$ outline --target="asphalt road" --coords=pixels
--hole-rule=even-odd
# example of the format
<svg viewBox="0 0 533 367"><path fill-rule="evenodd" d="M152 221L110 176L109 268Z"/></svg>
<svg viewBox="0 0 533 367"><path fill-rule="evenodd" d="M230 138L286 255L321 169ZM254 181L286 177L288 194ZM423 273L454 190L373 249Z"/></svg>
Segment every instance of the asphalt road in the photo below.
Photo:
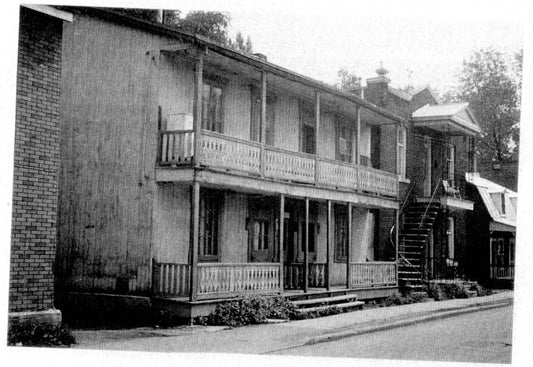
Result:
<svg viewBox="0 0 533 367"><path fill-rule="evenodd" d="M512 323L512 307L508 306L423 323L396 329L362 335L334 341L276 351L268 354L302 356L345 357L387 359L418 360L498 363L511 363Z"/></svg>

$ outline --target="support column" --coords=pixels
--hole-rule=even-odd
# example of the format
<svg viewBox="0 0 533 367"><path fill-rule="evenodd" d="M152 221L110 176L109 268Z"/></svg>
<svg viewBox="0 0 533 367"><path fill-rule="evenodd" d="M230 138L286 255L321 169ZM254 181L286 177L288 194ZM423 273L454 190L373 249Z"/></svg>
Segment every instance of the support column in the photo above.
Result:
<svg viewBox="0 0 533 367"><path fill-rule="evenodd" d="M352 204L350 201L348 204L348 240L346 252L346 262L347 266L346 273L346 284L347 288L351 288L351 260L352 232Z"/></svg>
<svg viewBox="0 0 533 367"><path fill-rule="evenodd" d="M356 124L356 142L355 140L356 152L355 163L360 166L360 152L361 148L360 144L361 126L360 108L358 105L356 108L357 121Z"/></svg>
<svg viewBox="0 0 533 367"><path fill-rule="evenodd" d="M331 200L327 200L327 210L326 233L327 239L326 237L327 251L327 267L326 282L326 286L327 290L331 290L331 273L333 261L333 252L332 245L335 241L331 241L331 236L333 232L331 228L332 220L332 205Z"/></svg>
<svg viewBox="0 0 533 367"><path fill-rule="evenodd" d="M309 274L308 257L309 232L309 200L306 196L305 201L305 234L306 232L304 247L304 275L303 284L304 292L308 293L308 278Z"/></svg>
<svg viewBox="0 0 533 367"><path fill-rule="evenodd" d="M284 215L285 199L285 195L281 193L280 197L279 214L279 233L278 231L279 237L279 256L280 272L279 279L280 289L280 293L283 293L284 289L284 260L283 256L284 240Z"/></svg>
<svg viewBox="0 0 533 367"><path fill-rule="evenodd" d="M316 92L315 90L315 184L317 185L318 184L319 162L319 140L320 118L320 95L317 90Z"/></svg>
<svg viewBox="0 0 533 367"><path fill-rule="evenodd" d="M198 264L199 242L199 222L200 200L200 186L195 177L195 179L192 186L191 207L190 243L190 288L189 297L190 301L196 301L198 289Z"/></svg>
<svg viewBox="0 0 533 367"><path fill-rule="evenodd" d="M201 133L202 111L202 102L203 80L203 72L204 56L204 52L200 52L196 61L195 70L195 79L194 102L193 128L194 134L194 142L193 140L194 148L193 163L196 168L200 166L201 142Z"/></svg>
<svg viewBox="0 0 533 367"><path fill-rule="evenodd" d="M265 166L265 155L266 133L266 118L267 100L266 102L267 94L267 87L266 72L262 70L261 75L261 102L260 125L260 141L261 145L260 150L260 172L261 176L264 176Z"/></svg>

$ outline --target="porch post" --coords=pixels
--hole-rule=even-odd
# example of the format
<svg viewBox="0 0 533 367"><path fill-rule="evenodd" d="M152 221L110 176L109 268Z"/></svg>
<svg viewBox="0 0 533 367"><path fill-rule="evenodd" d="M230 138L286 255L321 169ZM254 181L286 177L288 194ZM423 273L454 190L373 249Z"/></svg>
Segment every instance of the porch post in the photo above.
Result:
<svg viewBox="0 0 533 367"><path fill-rule="evenodd" d="M196 61L195 70L195 79L194 102L193 129L194 133L194 138L193 145L194 152L193 159L194 167L200 167L200 159L199 155L201 154L201 132L202 110L202 103L203 81L203 74L204 52L200 52Z"/></svg>
<svg viewBox="0 0 533 367"><path fill-rule="evenodd" d="M309 232L309 200L306 196L305 201L305 231L306 237L305 235L304 252L304 273L303 286L304 292L308 292L308 276L309 272L308 265L308 254Z"/></svg>
<svg viewBox="0 0 533 367"><path fill-rule="evenodd" d="M285 195L283 194L280 195L279 216L279 256L280 270L279 277L280 293L283 293L284 289L284 260L283 256L284 240L284 217Z"/></svg>
<svg viewBox="0 0 533 367"><path fill-rule="evenodd" d="M399 255L398 257L399 245L399 209L396 209L395 214L396 212L395 221L395 257L396 277L396 285L398 285L398 263Z"/></svg>
<svg viewBox="0 0 533 367"><path fill-rule="evenodd" d="M346 260L347 264L346 275L346 280L347 288L351 288L351 257L352 235L352 204L350 201L348 204L348 240L346 252Z"/></svg>
<svg viewBox="0 0 533 367"><path fill-rule="evenodd" d="M315 184L318 184L319 162L319 145L320 147L319 140L320 118L320 95L318 91L315 91Z"/></svg>
<svg viewBox="0 0 533 367"><path fill-rule="evenodd" d="M330 237L332 233L331 227L332 219L331 221L332 211L332 205L331 200L327 200L327 212L326 231L327 261L327 267L326 282L326 286L327 290L331 290L331 270L333 261L332 260L333 254L333 250L331 247L333 242Z"/></svg>
<svg viewBox="0 0 533 367"><path fill-rule="evenodd" d="M199 217L200 195L200 187L199 182L195 179L193 182L191 200L191 214L190 237L190 288L189 297L190 301L194 301L197 299L198 285L198 264L199 242Z"/></svg>
<svg viewBox="0 0 533 367"><path fill-rule="evenodd" d="M360 108L358 105L356 108L357 121L356 124L356 131L355 148L356 146L355 153L355 163L360 166L360 141L361 125Z"/></svg>
<svg viewBox="0 0 533 367"><path fill-rule="evenodd" d="M260 172L261 176L264 176L265 166L265 155L266 133L266 111L267 105L266 101L267 93L267 87L266 72L262 70L261 75L261 102L260 125L260 145L261 143L260 152Z"/></svg>

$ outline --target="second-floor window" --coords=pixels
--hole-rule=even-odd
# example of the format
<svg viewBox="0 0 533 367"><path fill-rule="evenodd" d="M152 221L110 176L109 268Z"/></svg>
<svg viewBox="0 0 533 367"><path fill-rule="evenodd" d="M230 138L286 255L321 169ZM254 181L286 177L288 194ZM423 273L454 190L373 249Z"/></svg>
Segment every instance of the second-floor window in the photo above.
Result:
<svg viewBox="0 0 533 367"><path fill-rule="evenodd" d="M305 153L312 154L316 154L316 133L315 118L312 106L302 102L300 105L300 150Z"/></svg>
<svg viewBox="0 0 533 367"><path fill-rule="evenodd" d="M399 127L398 138L398 174L401 180L406 178L406 149L407 131L405 127Z"/></svg>
<svg viewBox="0 0 533 367"><path fill-rule="evenodd" d="M339 122L337 125L337 144L336 148L337 154L337 160L348 162L352 162L353 146L353 140L354 130L344 124Z"/></svg>
<svg viewBox="0 0 533 367"><path fill-rule="evenodd" d="M202 97L202 128L208 130L216 132L223 133L223 89L221 83L220 83L206 79L203 84Z"/></svg>
<svg viewBox="0 0 533 367"><path fill-rule="evenodd" d="M260 142L261 138L261 96L260 89L254 87L251 91L251 113L250 136L250 140ZM274 145L275 110L275 103L276 97L272 95L267 95L266 104L265 138L266 139L265 144L272 146Z"/></svg>

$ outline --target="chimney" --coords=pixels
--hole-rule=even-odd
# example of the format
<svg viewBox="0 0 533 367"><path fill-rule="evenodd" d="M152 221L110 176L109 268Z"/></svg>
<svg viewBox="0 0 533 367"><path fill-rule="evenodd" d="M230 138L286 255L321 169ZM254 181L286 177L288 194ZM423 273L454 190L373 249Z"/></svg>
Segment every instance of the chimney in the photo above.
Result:
<svg viewBox="0 0 533 367"><path fill-rule="evenodd" d="M366 79L367 89L367 99L376 104L380 106L384 106L387 104L388 88L388 84L390 83L390 79L386 76L389 72L383 66L382 62L380 62L380 66L376 69L377 77Z"/></svg>

